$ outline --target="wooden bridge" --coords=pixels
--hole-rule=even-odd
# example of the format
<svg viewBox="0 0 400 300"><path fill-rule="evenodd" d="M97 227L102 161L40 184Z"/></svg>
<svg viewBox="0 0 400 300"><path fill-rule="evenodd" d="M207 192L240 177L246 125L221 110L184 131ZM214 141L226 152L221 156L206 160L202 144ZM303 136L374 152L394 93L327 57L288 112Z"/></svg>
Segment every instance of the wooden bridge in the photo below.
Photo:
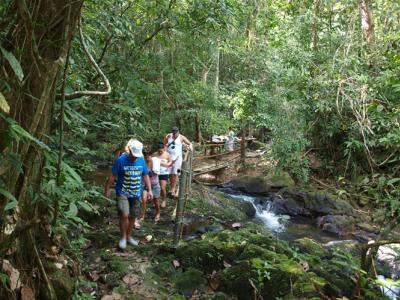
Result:
<svg viewBox="0 0 400 300"><path fill-rule="evenodd" d="M207 173L210 173L229 167L232 163L240 158L244 161L245 153L245 149L255 138L246 138L244 142L238 141L233 143L234 149L233 151L226 149L226 145L224 142L214 143L199 144L195 145L194 150L192 165L192 169L193 177ZM214 163L210 163L213 159Z"/></svg>

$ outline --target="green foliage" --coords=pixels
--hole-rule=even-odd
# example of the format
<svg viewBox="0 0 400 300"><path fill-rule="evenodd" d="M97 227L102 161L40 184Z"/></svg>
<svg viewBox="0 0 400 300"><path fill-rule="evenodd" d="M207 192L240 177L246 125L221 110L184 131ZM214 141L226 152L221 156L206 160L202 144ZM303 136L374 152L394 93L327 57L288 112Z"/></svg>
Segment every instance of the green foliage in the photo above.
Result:
<svg viewBox="0 0 400 300"><path fill-rule="evenodd" d="M253 272L255 272L256 277L252 279L256 282L258 288L261 289L264 287L264 283L266 280L270 280L271 276L270 270L276 268L267 261L263 261L260 259L253 259L252 262Z"/></svg>
<svg viewBox="0 0 400 300"><path fill-rule="evenodd" d="M15 74L19 80L20 81L22 81L24 77L23 71L21 66L19 62L13 54L5 50L4 48L0 47L0 51L5 59L7 60Z"/></svg>

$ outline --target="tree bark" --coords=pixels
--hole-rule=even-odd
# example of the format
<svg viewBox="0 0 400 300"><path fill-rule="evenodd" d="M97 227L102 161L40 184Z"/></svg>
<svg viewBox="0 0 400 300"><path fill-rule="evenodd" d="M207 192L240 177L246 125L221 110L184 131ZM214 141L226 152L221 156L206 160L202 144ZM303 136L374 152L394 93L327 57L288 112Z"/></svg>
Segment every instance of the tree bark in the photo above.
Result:
<svg viewBox="0 0 400 300"><path fill-rule="evenodd" d="M368 43L371 43L374 39L374 26L372 14L371 9L370 11L368 0L360 0L359 3L359 8L361 20L361 26L363 33L364 40Z"/></svg>
<svg viewBox="0 0 400 300"><path fill-rule="evenodd" d="M202 137L201 130L201 121L199 112L197 110L195 120L196 140L196 142L201 143L203 139Z"/></svg>
<svg viewBox="0 0 400 300"><path fill-rule="evenodd" d="M241 139L241 152L240 161L243 165L245 163L246 151L246 143L245 139L246 135L246 127L244 122L242 122Z"/></svg>
<svg viewBox="0 0 400 300"><path fill-rule="evenodd" d="M4 49L18 58L24 75L21 83L12 66L5 59L1 60L0 70L10 88L0 87L10 106L10 117L34 137L45 142L50 131L51 115L56 93L56 85L60 69L65 61L81 10L82 0L50 0L34 1L14 0L18 8L15 12L10 10L9 14L15 14L10 18L18 20L5 32L1 33L6 36L2 45ZM35 282L38 297L42 299L56 299L56 294L43 270L40 259L34 250L38 241L37 237L44 226L50 223L51 208L49 203L40 206L33 198L39 196L43 168L45 160L43 150L39 145L31 140L25 139L21 141L14 140L0 145L0 150L6 157L10 152L18 156L22 164L23 172L19 172L17 168L9 168L3 177L6 189L18 199L17 222L17 229L33 219L40 219L42 224L20 232L15 236L16 248L16 263L18 267L30 272L36 268L40 271ZM0 131L4 132L9 129L9 123L0 118ZM0 212L3 213L8 200L1 195L0 202ZM0 245L5 239L3 223L0 238ZM26 274L32 279L31 274ZM0 257L4 255L2 250Z"/></svg>
<svg viewBox="0 0 400 300"><path fill-rule="evenodd" d="M317 51L318 47L318 14L320 2L320 0L314 0L313 7L313 16L312 35L312 49L315 53Z"/></svg>
<svg viewBox="0 0 400 300"><path fill-rule="evenodd" d="M217 41L216 50L216 59L215 64L216 68L215 73L215 80L214 87L217 94L219 89L220 71L220 56L219 41Z"/></svg>

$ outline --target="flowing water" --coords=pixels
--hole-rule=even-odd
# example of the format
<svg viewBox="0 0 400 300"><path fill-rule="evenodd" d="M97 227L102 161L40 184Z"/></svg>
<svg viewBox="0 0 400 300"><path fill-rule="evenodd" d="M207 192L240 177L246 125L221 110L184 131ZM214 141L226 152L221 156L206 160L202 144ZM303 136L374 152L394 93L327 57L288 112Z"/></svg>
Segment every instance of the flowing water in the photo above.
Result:
<svg viewBox="0 0 400 300"><path fill-rule="evenodd" d="M234 192L227 190L221 189L224 194L231 198L240 201L250 202L254 207L256 211L255 219L260 222L268 229L274 232L280 239L288 241L292 241L299 238L306 237L311 238L319 242L324 243L331 241L338 240L337 236L326 233L316 227L316 225L309 219L296 217L295 219L285 215L279 215L274 213L271 207L271 203L267 199ZM381 285L381 289L384 295L393 300L400 299L400 292L399 281L393 281L381 275L378 275L378 279Z"/></svg>
<svg viewBox="0 0 400 300"><path fill-rule="evenodd" d="M325 232L317 228L315 222L308 218L300 217L291 217L287 215L280 215L275 213L272 208L271 202L265 197L259 197L242 194L230 191L223 191L224 194L233 199L240 201L250 202L254 207L256 211L255 220L263 224L268 229L274 232L277 236L283 240L290 241L304 237L308 237L322 243L326 243L338 239L335 235Z"/></svg>

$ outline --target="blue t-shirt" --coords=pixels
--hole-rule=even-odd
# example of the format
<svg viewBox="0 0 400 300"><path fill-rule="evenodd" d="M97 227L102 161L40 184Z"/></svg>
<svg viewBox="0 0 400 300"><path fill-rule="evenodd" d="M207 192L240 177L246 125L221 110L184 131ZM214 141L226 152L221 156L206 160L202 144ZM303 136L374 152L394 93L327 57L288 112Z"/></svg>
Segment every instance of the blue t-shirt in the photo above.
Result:
<svg viewBox="0 0 400 300"><path fill-rule="evenodd" d="M142 194L142 176L148 174L148 170L145 162L143 157L136 158L135 162L128 159L128 154L124 153L115 162L112 168L112 173L117 175L117 182L115 186L116 196L125 196L131 198L140 198Z"/></svg>

